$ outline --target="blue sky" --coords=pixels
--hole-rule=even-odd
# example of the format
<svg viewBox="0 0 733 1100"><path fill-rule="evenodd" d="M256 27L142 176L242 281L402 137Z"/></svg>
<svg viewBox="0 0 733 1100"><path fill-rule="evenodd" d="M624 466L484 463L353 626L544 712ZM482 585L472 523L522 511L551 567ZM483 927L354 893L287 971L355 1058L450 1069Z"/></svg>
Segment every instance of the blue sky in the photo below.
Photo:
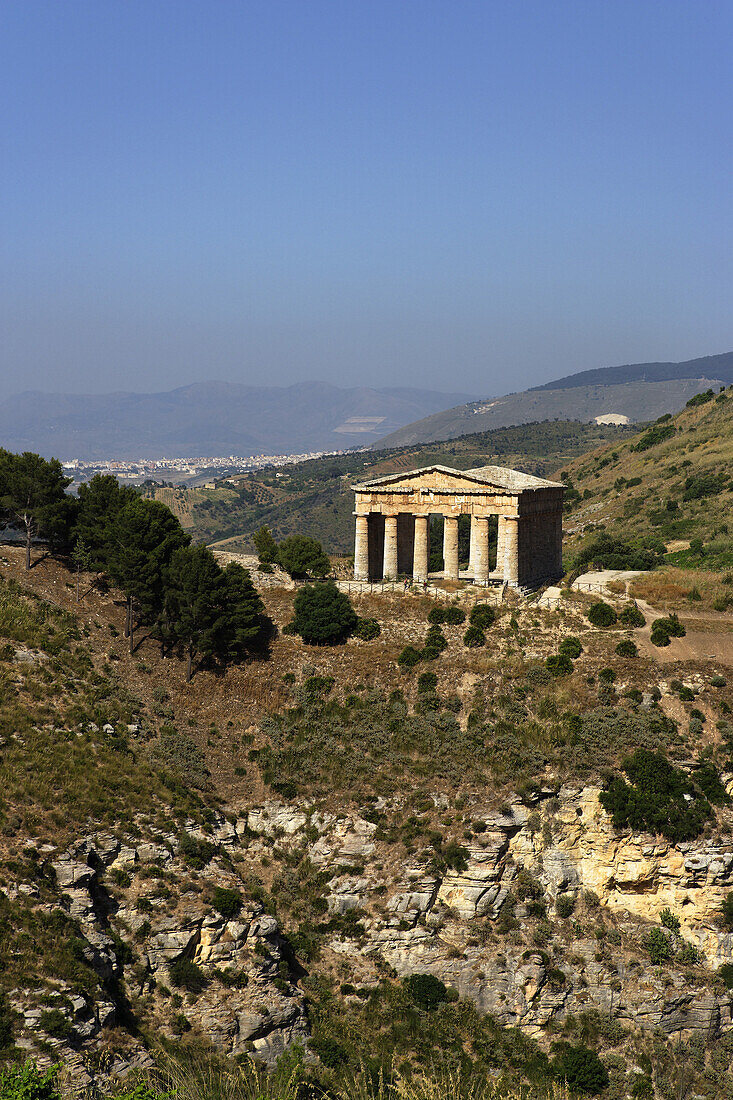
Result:
<svg viewBox="0 0 733 1100"><path fill-rule="evenodd" d="M207 378L274 385L317 378L342 384L412 385L489 394L519 389L572 371L626 362L689 358L733 349L731 62L733 7L728 0L435 2L431 0L200 0L6 0L0 7L0 272L0 395L24 389L96 391L164 389Z"/></svg>

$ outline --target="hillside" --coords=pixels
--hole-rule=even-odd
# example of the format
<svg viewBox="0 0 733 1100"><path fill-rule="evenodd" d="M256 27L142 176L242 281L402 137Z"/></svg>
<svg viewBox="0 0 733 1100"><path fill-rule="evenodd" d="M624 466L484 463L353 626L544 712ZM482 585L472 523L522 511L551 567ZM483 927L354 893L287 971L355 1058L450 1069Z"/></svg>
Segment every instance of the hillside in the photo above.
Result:
<svg viewBox="0 0 733 1100"><path fill-rule="evenodd" d="M278 387L211 382L190 385L162 393L69 394L23 393L5 398L0 405L0 438L5 449L88 460L107 459L273 454L336 450L365 445L408 422L467 399L467 394L403 388L344 388L317 382Z"/></svg>
<svg viewBox="0 0 733 1100"><path fill-rule="evenodd" d="M233 539L227 549L250 548L249 534L266 523L278 539L293 533L304 533L321 540L330 553L349 554L353 548L353 495L350 486L354 478L375 477L395 471L439 463L461 468L493 463L512 467L543 477L557 470L562 463L604 442L625 438L630 429L576 423L563 420L478 433L444 443L374 452L332 456L274 470L266 470L220 482L217 490L152 489L152 493L171 507L195 538L208 543Z"/></svg>
<svg viewBox="0 0 733 1100"><path fill-rule="evenodd" d="M340 1097L354 1073L462 1074L470 1081L494 1080L498 1096L548 1097L557 1076L587 1066L601 1095L662 1097L691 1090L711 1100L731 1089L730 940L723 904L733 889L729 852L733 817L717 776L729 767L733 695L719 662L687 662L662 670L643 630L591 627L586 614L592 598L571 592L555 612L514 597L498 607L484 647L467 648L462 624L444 625L445 652L408 673L396 661L405 644L422 645L435 602L419 595L355 598L359 614L376 617L383 631L376 641L312 647L282 632L294 609L291 590L262 589L266 610L280 628L268 659L198 674L187 685L182 660L142 634L132 656L121 641L124 611L119 595L84 575L80 604L64 561L45 556L26 574L20 549L4 547L0 564L0 732L0 1045L2 1057L61 1060L77 1085L107 1085L108 1075L148 1066L160 1046L185 1059L214 1058L211 1075L253 1055L270 1066L289 1048L283 1071ZM671 761L669 804L639 800L642 825L616 825L598 800L604 770L617 776L626 755L662 750ZM546 662L569 637L577 639L569 666L554 674ZM636 639L639 657L618 656L618 644ZM304 1064L296 1054L299 1043L312 1051ZM646 812L662 832L645 831ZM456 602L470 612L467 593Z"/></svg>
<svg viewBox="0 0 733 1100"><path fill-rule="evenodd" d="M617 538L652 541L665 551L668 564L688 571L687 590L704 580L708 606L713 602L733 605L733 590L721 579L733 569L733 404L733 388L700 400L635 437L596 450L563 466L562 474L573 491L568 494L566 529L567 560L571 561L580 548L594 541L600 531ZM695 570L702 574L697 582L692 575Z"/></svg>
<svg viewBox="0 0 733 1100"><path fill-rule="evenodd" d="M600 415L615 413L628 417L631 422L643 422L682 408L690 397L716 383L729 384L733 381L733 352L678 363L645 363L580 372L522 392L471 403L434 414L385 436L376 443L376 447L393 447L440 439L444 440L468 433L514 424L558 418L590 421Z"/></svg>

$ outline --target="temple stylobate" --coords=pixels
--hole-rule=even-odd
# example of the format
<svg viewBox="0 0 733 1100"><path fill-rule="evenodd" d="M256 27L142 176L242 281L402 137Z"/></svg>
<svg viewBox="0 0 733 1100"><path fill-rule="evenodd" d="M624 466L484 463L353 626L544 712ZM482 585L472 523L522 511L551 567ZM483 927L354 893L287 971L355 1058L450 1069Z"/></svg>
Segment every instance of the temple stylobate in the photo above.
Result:
<svg viewBox="0 0 733 1100"><path fill-rule="evenodd" d="M355 579L365 581L411 575L420 582L428 577L430 544L429 523L431 515L443 516L443 577L454 579L461 577L483 584L498 580L518 588L530 588L562 576L562 527L563 485L507 468L488 466L463 471L438 465L397 473L352 486L355 493ZM470 548L468 570L459 574L459 516L470 515ZM497 516L496 551L494 556L489 526Z"/></svg>

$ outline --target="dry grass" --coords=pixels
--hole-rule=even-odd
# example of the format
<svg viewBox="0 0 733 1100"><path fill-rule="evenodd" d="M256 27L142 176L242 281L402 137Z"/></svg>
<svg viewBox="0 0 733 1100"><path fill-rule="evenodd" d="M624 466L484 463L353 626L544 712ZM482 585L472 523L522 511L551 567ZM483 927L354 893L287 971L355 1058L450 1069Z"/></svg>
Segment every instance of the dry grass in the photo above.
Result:
<svg viewBox="0 0 733 1100"><path fill-rule="evenodd" d="M659 610L695 613L711 610L715 601L733 593L733 586L721 584L721 574L699 570L687 570L669 567L661 571L638 577L629 583L628 593L632 598L644 600ZM700 594L700 600L689 597L696 592Z"/></svg>

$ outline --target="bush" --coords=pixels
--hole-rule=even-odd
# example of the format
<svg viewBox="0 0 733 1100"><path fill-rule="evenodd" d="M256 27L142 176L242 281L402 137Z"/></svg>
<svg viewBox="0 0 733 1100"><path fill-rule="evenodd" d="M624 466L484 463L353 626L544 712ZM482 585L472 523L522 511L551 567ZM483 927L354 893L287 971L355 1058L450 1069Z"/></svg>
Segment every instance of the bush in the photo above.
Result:
<svg viewBox="0 0 733 1100"><path fill-rule="evenodd" d="M643 830L662 835L675 843L696 838L713 815L710 804L696 789L685 774L674 768L662 754L639 748L631 757L623 761L622 766L631 783L617 776L607 780L599 797L600 804L612 815L613 825L618 828L628 827L635 831Z"/></svg>
<svg viewBox="0 0 733 1100"><path fill-rule="evenodd" d="M603 601L596 601L588 610L587 617L591 624L598 627L607 627L615 625L617 621L617 615L614 609L607 603Z"/></svg>
<svg viewBox="0 0 733 1100"><path fill-rule="evenodd" d="M558 1052L553 1061L553 1070L558 1079L566 1082L569 1089L591 1095L598 1095L609 1083L609 1075L595 1051L583 1046L572 1046L566 1043L557 1044Z"/></svg>
<svg viewBox="0 0 733 1100"><path fill-rule="evenodd" d="M465 620L465 612L457 606L452 605L443 609L443 622L447 625L461 625Z"/></svg>
<svg viewBox="0 0 733 1100"><path fill-rule="evenodd" d="M618 616L619 622L625 626L635 628L645 626L645 618L642 612L634 605L630 605L623 609Z"/></svg>
<svg viewBox="0 0 733 1100"><path fill-rule="evenodd" d="M725 963L720 966L716 973L721 978L728 989L733 989L733 964Z"/></svg>
<svg viewBox="0 0 733 1100"><path fill-rule="evenodd" d="M615 651L617 655L623 658L633 658L638 657L638 648L632 640L626 639L617 644Z"/></svg>
<svg viewBox="0 0 733 1100"><path fill-rule="evenodd" d="M603 534L579 552L574 561L574 566L576 570L588 565L603 569L636 570L646 570L653 569L662 562L663 556L655 542L653 549L648 546L631 545L607 534Z"/></svg>
<svg viewBox="0 0 733 1100"><path fill-rule="evenodd" d="M615 682L616 678L616 674L614 670L610 668L603 668L598 672L598 677L601 682L607 684L611 684Z"/></svg>
<svg viewBox="0 0 733 1100"><path fill-rule="evenodd" d="M171 982L176 988L180 988L192 993L200 993L205 989L208 983L205 975L201 969L189 959L182 957L173 962L169 969Z"/></svg>
<svg viewBox="0 0 733 1100"><path fill-rule="evenodd" d="M629 449L641 452L661 443L672 437L675 433L675 428L673 424L667 423L661 425L655 425L643 435L635 446L634 445Z"/></svg>
<svg viewBox="0 0 733 1100"><path fill-rule="evenodd" d="M657 619L652 622L652 633L657 632L664 633L670 637L684 637L686 633L685 628L675 613L667 617Z"/></svg>
<svg viewBox="0 0 733 1100"><path fill-rule="evenodd" d="M319 584L306 586L299 591L294 600L294 623L296 631L307 644L324 645L331 645L343 642L356 627L358 618L347 595L339 590L334 582L326 582Z"/></svg>
<svg viewBox="0 0 733 1100"><path fill-rule="evenodd" d="M646 945L650 960L655 965L661 965L671 960L674 956L674 947L670 937L660 928L654 928L650 930L647 938Z"/></svg>
<svg viewBox="0 0 733 1100"><path fill-rule="evenodd" d="M400 667L406 670L410 670L423 659L423 654L413 646L409 645L403 649L398 658L398 663Z"/></svg>
<svg viewBox="0 0 733 1100"><path fill-rule="evenodd" d="M8 1065L0 1070L0 1100L60 1100L60 1094L57 1083L59 1067L55 1066L41 1070L34 1064L29 1062L24 1065Z"/></svg>
<svg viewBox="0 0 733 1100"><path fill-rule="evenodd" d="M294 619L290 621L282 627L282 634L288 636L296 636L298 633Z"/></svg>
<svg viewBox="0 0 733 1100"><path fill-rule="evenodd" d="M557 915L562 919L568 919L572 914L575 907L575 897L570 894L562 894L557 897L555 906Z"/></svg>
<svg viewBox="0 0 733 1100"><path fill-rule="evenodd" d="M694 774L694 779L696 784L706 798L714 805L727 805L731 801L716 769L711 763L707 762L700 767Z"/></svg>
<svg viewBox="0 0 733 1100"><path fill-rule="evenodd" d="M650 640L653 645L660 648L670 645L670 636L665 631L657 629L653 629L650 636Z"/></svg>
<svg viewBox="0 0 733 1100"><path fill-rule="evenodd" d="M296 578L303 578L307 576L322 577L327 575L331 570L330 562L321 545L317 540L301 535L294 535L282 541L277 547L277 561L290 576Z"/></svg>
<svg viewBox="0 0 733 1100"><path fill-rule="evenodd" d="M438 679L436 674L431 671L426 671L419 676L418 681L418 691L422 693L429 693L435 691Z"/></svg>
<svg viewBox="0 0 733 1100"><path fill-rule="evenodd" d="M721 923L724 928L729 931L733 931L733 891L726 895L721 904L720 912L721 914Z"/></svg>
<svg viewBox="0 0 733 1100"><path fill-rule="evenodd" d="M496 613L493 607L487 604L476 604L472 609L469 616L469 621L471 625L483 631L492 626L496 618Z"/></svg>
<svg viewBox="0 0 733 1100"><path fill-rule="evenodd" d="M571 674L573 670L573 665L570 657L564 654L547 656L545 664L547 668L554 677L561 677Z"/></svg>
<svg viewBox="0 0 733 1100"><path fill-rule="evenodd" d="M431 625L428 630L424 646L428 649L434 649L441 652L447 648L448 642L439 626Z"/></svg>
<svg viewBox="0 0 733 1100"><path fill-rule="evenodd" d="M464 645L469 648L476 648L485 645L485 636L483 630L478 626L474 624L469 626L464 635L463 640Z"/></svg>
<svg viewBox="0 0 733 1100"><path fill-rule="evenodd" d="M239 914L241 910L243 902L242 895L235 889L229 889L218 886L214 889L211 901L212 907L227 919L231 919Z"/></svg>
<svg viewBox="0 0 733 1100"><path fill-rule="evenodd" d="M363 618L359 617L353 632L355 637L367 641L372 640L380 636L381 632L381 628L379 622L373 618Z"/></svg>
<svg viewBox="0 0 733 1100"><path fill-rule="evenodd" d="M431 1011L440 1004L448 1000L448 989L441 980L430 974L413 974L404 979L404 987L415 1004L420 1008L426 1011Z"/></svg>
<svg viewBox="0 0 733 1100"><path fill-rule="evenodd" d="M445 615L445 609L441 606L437 605L430 609L428 616L428 622L432 624L439 625L445 622L444 613Z"/></svg>
<svg viewBox="0 0 733 1100"><path fill-rule="evenodd" d="M668 929L675 934L679 934L681 926L680 919L668 908L664 908L660 913L660 917L659 917L661 925Z"/></svg>
<svg viewBox="0 0 733 1100"><path fill-rule="evenodd" d="M558 654L574 659L578 659L584 650L578 638L574 636L567 636L561 640L558 650Z"/></svg>

